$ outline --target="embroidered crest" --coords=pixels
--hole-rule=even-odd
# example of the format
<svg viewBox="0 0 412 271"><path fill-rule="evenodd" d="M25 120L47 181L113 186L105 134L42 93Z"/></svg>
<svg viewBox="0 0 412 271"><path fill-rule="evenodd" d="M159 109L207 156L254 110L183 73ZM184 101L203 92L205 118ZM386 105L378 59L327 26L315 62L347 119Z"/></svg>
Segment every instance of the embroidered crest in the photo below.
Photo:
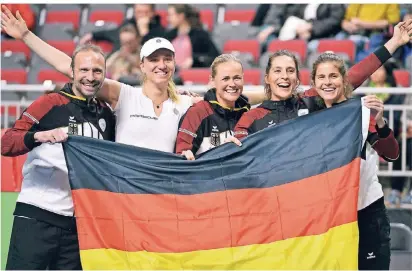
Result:
<svg viewBox="0 0 412 271"><path fill-rule="evenodd" d="M220 133L218 129L217 130L217 126L212 126L212 131L210 137L210 141L211 145L216 146L214 147L219 146L220 146Z"/></svg>
<svg viewBox="0 0 412 271"><path fill-rule="evenodd" d="M77 124L74 116L69 116L68 130L68 134L71 135L78 135L78 124Z"/></svg>

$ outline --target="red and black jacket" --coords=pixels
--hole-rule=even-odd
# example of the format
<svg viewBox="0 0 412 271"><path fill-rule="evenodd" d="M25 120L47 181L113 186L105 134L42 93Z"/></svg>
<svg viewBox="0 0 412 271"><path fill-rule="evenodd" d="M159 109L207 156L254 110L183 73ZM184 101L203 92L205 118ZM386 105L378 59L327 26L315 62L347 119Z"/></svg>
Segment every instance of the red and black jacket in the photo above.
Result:
<svg viewBox="0 0 412 271"><path fill-rule="evenodd" d="M311 88L303 93L303 95L296 95L284 101L266 101L262 103L262 105L245 113L239 121L235 128L235 137L241 139L265 128L279 123L317 110L323 106L323 102L318 95L315 88ZM349 82L355 89L359 86L385 62L392 56L387 49L383 46L352 67L348 73L348 78Z"/></svg>
<svg viewBox="0 0 412 271"><path fill-rule="evenodd" d="M186 113L182 118L179 125L179 129L176 141L175 152L181 154L183 151L190 150L195 154L199 154L207 150L222 144L222 140L231 136L233 136L233 131L236 124L241 117L243 113L247 112L250 108L248 100L245 96L241 95L235 104L235 108L233 109L227 108L219 104L216 97L216 89L210 89L205 95L203 100L190 107Z"/></svg>
<svg viewBox="0 0 412 271"><path fill-rule="evenodd" d="M88 101L84 98L75 96L72 90L72 84L70 83L64 86L62 90L43 95L36 100L26 109L15 123L11 129L7 130L2 139L1 153L5 156L16 156L24 154L30 151L41 143L35 142L34 135L37 132L51 130L57 128L66 128L69 134L80 135L107 140L114 141L115 137L115 117L112 111L105 103L98 101Z"/></svg>

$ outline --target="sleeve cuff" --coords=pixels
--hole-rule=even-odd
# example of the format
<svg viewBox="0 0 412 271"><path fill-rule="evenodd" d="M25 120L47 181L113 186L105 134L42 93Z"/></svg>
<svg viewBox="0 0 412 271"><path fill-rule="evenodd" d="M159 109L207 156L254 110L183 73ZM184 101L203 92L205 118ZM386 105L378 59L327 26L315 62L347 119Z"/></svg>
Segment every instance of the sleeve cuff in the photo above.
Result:
<svg viewBox="0 0 412 271"><path fill-rule="evenodd" d="M40 143L36 143L34 137L35 132L27 132L24 137L24 143L26 147L30 150L31 150L36 147L42 144Z"/></svg>
<svg viewBox="0 0 412 271"><path fill-rule="evenodd" d="M385 46L382 46L380 47L373 53L377 56L381 63L384 63L392 57L392 56L388 50L387 50Z"/></svg>
<svg viewBox="0 0 412 271"><path fill-rule="evenodd" d="M385 125L381 128L378 127L378 125L375 125L375 127L379 136L379 138L387 138L390 134L392 130L388 127L387 123L385 121Z"/></svg>

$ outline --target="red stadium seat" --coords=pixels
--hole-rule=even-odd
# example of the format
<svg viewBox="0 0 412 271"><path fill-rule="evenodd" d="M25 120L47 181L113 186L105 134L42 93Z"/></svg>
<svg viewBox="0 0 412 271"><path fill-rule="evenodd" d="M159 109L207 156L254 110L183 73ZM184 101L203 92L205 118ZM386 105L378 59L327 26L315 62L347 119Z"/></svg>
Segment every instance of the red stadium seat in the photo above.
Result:
<svg viewBox="0 0 412 271"><path fill-rule="evenodd" d="M227 53L230 53L234 51L251 53L254 57L256 62L257 62L260 56L260 46L258 41L256 40L229 40L225 42L224 46L223 51Z"/></svg>
<svg viewBox="0 0 412 271"><path fill-rule="evenodd" d="M101 20L107 22L112 22L118 24L116 25L121 25L121 24L125 18L125 16L124 12L120 11L98 10L91 12L89 19L90 22L95 22Z"/></svg>
<svg viewBox="0 0 412 271"><path fill-rule="evenodd" d="M401 86L404 87L409 87L411 86L410 79L410 75L408 71L406 70L395 70L394 69L393 74L395 78L396 84Z"/></svg>
<svg viewBox="0 0 412 271"><path fill-rule="evenodd" d="M8 70L2 69L1 72L1 80L4 80L10 83L26 84L27 82L27 74L25 70L23 69L6 69Z"/></svg>
<svg viewBox="0 0 412 271"><path fill-rule="evenodd" d="M156 13L160 16L160 20L161 24L163 27L167 27L168 25L168 21L167 16L168 18L168 14L167 10L157 10Z"/></svg>
<svg viewBox="0 0 412 271"><path fill-rule="evenodd" d="M17 107L15 106L8 106L7 109L8 109L7 112L8 116L12 116L16 117L17 115ZM1 115L4 115L6 112L6 106L1 106ZM22 112L22 111L23 110L19 111Z"/></svg>
<svg viewBox="0 0 412 271"><path fill-rule="evenodd" d="M227 22L235 21L244 22L252 22L256 12L255 10L228 10L225 12L224 21Z"/></svg>
<svg viewBox="0 0 412 271"><path fill-rule="evenodd" d="M19 40L4 40L4 38L1 42L1 52L11 51L14 52L21 52L25 54L27 59L29 59L31 54L31 52L28 46L23 42Z"/></svg>
<svg viewBox="0 0 412 271"><path fill-rule="evenodd" d="M321 39L320 41L319 39L319 44L317 50L319 52L332 51L335 53L344 53L348 55L352 63L353 63L355 58L356 48L354 42L350 40L343 40L325 39Z"/></svg>
<svg viewBox="0 0 412 271"><path fill-rule="evenodd" d="M301 62L304 63L306 59L307 47L307 43L303 40L294 40L284 41L278 40L274 40L269 44L268 49L269 52L274 52L280 50L288 50L299 55L300 57Z"/></svg>
<svg viewBox="0 0 412 271"><path fill-rule="evenodd" d="M107 54L111 52L112 52L113 48L113 44L107 41L95 41L97 42L92 42L96 45L100 47L105 54Z"/></svg>
<svg viewBox="0 0 412 271"><path fill-rule="evenodd" d="M72 56L73 53L76 47L74 42L72 41L47 41L48 44L54 47L70 56Z"/></svg>
<svg viewBox="0 0 412 271"><path fill-rule="evenodd" d="M80 17L80 11L76 10L54 10L52 11L48 11L47 14L46 19L46 23L72 23L75 29L78 29Z"/></svg>
<svg viewBox="0 0 412 271"><path fill-rule="evenodd" d="M302 69L301 71L300 69L300 85L302 85L309 86L311 81L310 76L310 70L306 69Z"/></svg>
<svg viewBox="0 0 412 271"><path fill-rule="evenodd" d="M210 31L212 31L214 26L214 14L212 10L204 9L206 10L201 10L199 11L200 19L203 24L207 26L207 30Z"/></svg>
<svg viewBox="0 0 412 271"><path fill-rule="evenodd" d="M200 84L204 84L204 85L208 84L210 75L210 70L206 68L192 68L194 69L190 69L180 70L179 74L184 82L185 83Z"/></svg>
<svg viewBox="0 0 412 271"><path fill-rule="evenodd" d="M249 69L244 71L244 84L247 85L258 85L262 84L261 79L261 73L260 69Z"/></svg>
<svg viewBox="0 0 412 271"><path fill-rule="evenodd" d="M50 80L56 83L65 83L69 82L69 79L64 75L57 71L48 69L43 69L42 71L41 69L37 75L37 79L38 83L42 84L44 81L49 80Z"/></svg>

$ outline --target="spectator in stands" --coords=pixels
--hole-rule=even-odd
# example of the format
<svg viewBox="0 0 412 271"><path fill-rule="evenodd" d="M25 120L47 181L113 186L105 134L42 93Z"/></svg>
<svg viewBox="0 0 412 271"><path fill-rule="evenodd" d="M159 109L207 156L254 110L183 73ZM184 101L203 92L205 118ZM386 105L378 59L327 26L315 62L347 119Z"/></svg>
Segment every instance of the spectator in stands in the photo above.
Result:
<svg viewBox="0 0 412 271"><path fill-rule="evenodd" d="M30 5L31 4L4 4L14 15L18 10L20 14L26 22L27 26L29 30L34 31L34 29L36 25L36 17ZM3 37L3 35L9 37L5 32L4 34L2 30L1 32Z"/></svg>
<svg viewBox="0 0 412 271"><path fill-rule="evenodd" d="M139 65L140 63L139 57L140 51L140 38L137 33L136 28L129 24L124 26L120 30L120 40L121 46L119 50L115 52L108 58L106 63L107 69L107 77L118 81L123 77L132 77L136 79L135 85L140 84L141 79L141 73Z"/></svg>
<svg viewBox="0 0 412 271"><path fill-rule="evenodd" d="M23 113L13 126L3 136L1 142L1 155L6 156L16 156L28 153L23 170L22 188L18 197L14 214L14 219L6 267L7 270L82 270L74 209L71 192L62 145L57 143L66 141L68 134L92 137L98 139L114 141L115 127L115 118L110 108L104 103L94 98L97 92L102 88L105 72L105 63L104 54L99 47L88 44L77 48L73 55L71 62L72 83L66 84L60 91L46 94L35 100ZM26 32L14 32L6 26L6 32L18 40L31 33L26 27ZM3 16L2 26L9 25L10 21Z"/></svg>
<svg viewBox="0 0 412 271"><path fill-rule="evenodd" d="M358 199L358 216L359 238L358 266L360 270L389 270L390 262L390 225L384 201L384 196L381 184L379 182L377 172L377 166L379 156L390 162L395 161L399 156L399 147L392 131L388 126L383 117L384 107L383 102L374 95L369 95L364 98L364 105L371 110L371 116L368 135L364 147L363 145L360 173L360 179ZM352 93L351 87L347 84L345 64L343 60L336 55L329 53L323 53L314 63L311 77L312 83L328 109L336 104L342 103L349 99ZM374 258L369 257L374 254Z"/></svg>
<svg viewBox="0 0 412 271"><path fill-rule="evenodd" d="M210 80L213 87L204 95L204 100L191 107L182 118L180 122L178 136L177 134L175 153L182 154L189 160L194 160L196 156L208 150L225 143L225 140L233 135L233 131L236 124L244 112L247 112L250 108L247 98L241 95L243 90L244 83L243 76L243 69L241 61L231 54L224 54L217 57L212 63ZM240 145L240 142L236 139L236 143Z"/></svg>
<svg viewBox="0 0 412 271"><path fill-rule="evenodd" d="M289 40L297 38L309 41L325 38L333 37L341 30L340 25L345 13L345 7L341 4L272 4L266 15L263 28L259 33L257 37L259 41L264 47L270 43L270 41L277 38L281 40ZM309 50L315 50L317 47L317 42L312 42L309 47Z"/></svg>
<svg viewBox="0 0 412 271"><path fill-rule="evenodd" d="M166 33L165 37L170 40L176 49L176 64L179 69L184 69L202 67L209 67L215 57L219 56L219 52L212 40L209 33L205 30L204 30L199 16L199 12L190 5L188 4L173 4L168 6L168 17L169 23L172 29Z"/></svg>
<svg viewBox="0 0 412 271"><path fill-rule="evenodd" d="M141 42L142 44L149 39L155 37L160 37L164 36L164 31L165 31L160 22L160 16L155 14L155 4L134 4L134 17L130 19L125 20L122 25L118 28L113 30L103 30L85 34L79 41L80 44L84 44L92 40L99 41L110 41L113 45L113 50L115 51L119 50L121 46L119 36L120 29L124 26L129 24L135 27L138 34L138 36L142 37Z"/></svg>
<svg viewBox="0 0 412 271"><path fill-rule="evenodd" d="M342 22L342 29L344 30L335 37L342 39L348 38L354 41L357 46L357 51L356 62L360 61L360 60L367 55L386 42L386 34L389 32L389 28L400 21L400 13L399 4L350 4L347 8L344 20ZM368 49L364 51L365 44L368 43Z"/></svg>
<svg viewBox="0 0 412 271"><path fill-rule="evenodd" d="M303 95L297 95L296 90L299 84L299 68L298 61L295 55L285 50L280 50L271 55L266 68L265 79L265 91L267 95L267 100L262 103L259 107L251 110L242 116L235 128L235 136L240 139L274 124L315 111L323 104L317 97L317 93L314 88L305 91ZM394 52L412 39L407 32L412 31L412 20L407 20L409 21L400 23L395 27L393 37L381 47L365 59L353 66L349 71L348 78L350 85L356 89L385 62L389 59Z"/></svg>
<svg viewBox="0 0 412 271"><path fill-rule="evenodd" d="M406 111L406 133L400 134L398 138L399 143L401 152L400 157L394 164L393 169L396 170L402 170L402 158L403 138L406 137L406 170L412 170L412 111ZM391 186L392 190L388 198L388 202L390 206L400 207L401 204L412 204L412 186L410 186L409 191L402 197L403 190L404 190L407 178L405 177L391 177ZM412 94L408 94L405 98L404 103L406 105L412 105Z"/></svg>

